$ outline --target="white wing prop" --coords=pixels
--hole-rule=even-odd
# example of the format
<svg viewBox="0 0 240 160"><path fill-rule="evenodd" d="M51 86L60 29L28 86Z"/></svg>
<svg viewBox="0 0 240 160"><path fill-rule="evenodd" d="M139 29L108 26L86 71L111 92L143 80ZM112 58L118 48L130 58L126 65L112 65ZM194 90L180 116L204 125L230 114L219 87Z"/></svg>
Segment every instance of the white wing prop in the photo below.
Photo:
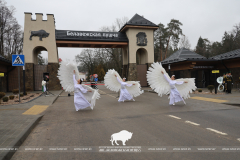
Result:
<svg viewBox="0 0 240 160"><path fill-rule="evenodd" d="M158 93L159 96L162 96L163 94L167 94L166 95L170 93L170 86L168 82L166 80L161 72L162 70L168 78L170 79L170 78L163 67L162 67L161 63L153 63L149 69L149 70L147 73L147 79L150 86L154 91ZM185 83L181 85L175 85L181 96L185 99L190 98L190 97L189 93L193 93L191 92L196 89L195 82L195 78L187 78L183 79L176 79L176 81L186 81L189 83Z"/></svg>
<svg viewBox="0 0 240 160"><path fill-rule="evenodd" d="M190 93L192 93L192 91L197 89L197 87L195 85L195 78L184 78L182 79L176 79L176 81L186 81L189 83L184 83L181 85L177 85L177 84L175 85L181 96L185 99L190 98L189 92Z"/></svg>
<svg viewBox="0 0 240 160"><path fill-rule="evenodd" d="M115 76L116 74L118 78L122 81L122 79L118 73L113 69L109 69L104 78L104 82L106 87L112 91L118 92L121 88L121 84L118 82L116 77ZM128 81L125 83L131 84L135 84L130 87L126 87L127 91L128 89L129 94L133 96L134 97L136 97L142 94L143 92L143 90L141 90L141 87L138 81Z"/></svg>
<svg viewBox="0 0 240 160"><path fill-rule="evenodd" d="M170 86L168 82L165 79L162 73L161 72L162 70L165 74L166 72L164 68L163 68L161 64L157 63L153 63L147 72L147 80L151 88L157 93L158 93L158 96L162 96L164 94L166 95L170 93ZM171 78L166 74L169 79Z"/></svg>
<svg viewBox="0 0 240 160"><path fill-rule="evenodd" d="M140 81L127 81L128 84L136 84L131 86L132 87L126 87L127 91L128 89L129 94L133 96L134 97L136 97L142 94L143 92L144 94L144 90L141 90L141 86L139 82Z"/></svg>
<svg viewBox="0 0 240 160"><path fill-rule="evenodd" d="M108 89L112 91L117 92L121 89L121 84L118 82L116 77L114 76L117 75L117 77L121 80L123 79L119 76L118 72L117 72L113 69L109 69L107 73L105 74L104 81L105 85Z"/></svg>
<svg viewBox="0 0 240 160"><path fill-rule="evenodd" d="M73 70L75 70L76 80L80 79L79 77L79 73L77 68L77 64L74 62L68 62L62 61L60 64L60 66L58 72L58 77L63 88L66 92L73 92L74 90L74 83L72 78L73 76ZM93 89L90 87L86 85L82 85L85 89L93 91L91 92L83 93L83 97L84 96L86 100L88 100L91 105L91 110L95 106L96 100L100 98L100 93L99 95L98 90Z"/></svg>
<svg viewBox="0 0 240 160"><path fill-rule="evenodd" d="M100 98L100 93L99 95L98 90L92 88L86 85L82 84L83 87L88 90L90 90L93 92L88 92L83 94L87 101L88 100L90 102L91 106L90 106L93 111L93 109L96 103L96 100Z"/></svg>
<svg viewBox="0 0 240 160"><path fill-rule="evenodd" d="M58 77L63 88L66 92L73 92L74 90L74 83L72 78L73 76L73 70L75 70L76 80L80 79L79 78L79 73L77 68L77 64L73 62L68 62L62 61L60 64L60 66L58 72Z"/></svg>

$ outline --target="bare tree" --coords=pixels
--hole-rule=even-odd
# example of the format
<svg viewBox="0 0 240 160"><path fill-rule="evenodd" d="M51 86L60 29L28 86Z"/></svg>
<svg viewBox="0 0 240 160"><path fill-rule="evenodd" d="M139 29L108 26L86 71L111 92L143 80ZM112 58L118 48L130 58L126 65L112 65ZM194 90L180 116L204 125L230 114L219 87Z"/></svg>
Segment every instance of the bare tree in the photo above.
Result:
<svg viewBox="0 0 240 160"><path fill-rule="evenodd" d="M20 26L14 17L15 9L13 6L8 7L6 4L7 3L3 0L0 0L0 54L10 59L12 54L21 54L22 52L23 37L23 33Z"/></svg>
<svg viewBox="0 0 240 160"><path fill-rule="evenodd" d="M123 26L129 21L128 17L123 17L121 18L117 18L115 22L116 27L117 25L117 27L119 31L122 27Z"/></svg>
<svg viewBox="0 0 240 160"><path fill-rule="evenodd" d="M191 45L189 41L187 36L183 35L184 36L181 36L179 43L179 48L183 48L183 47L187 49L190 49L191 47Z"/></svg>

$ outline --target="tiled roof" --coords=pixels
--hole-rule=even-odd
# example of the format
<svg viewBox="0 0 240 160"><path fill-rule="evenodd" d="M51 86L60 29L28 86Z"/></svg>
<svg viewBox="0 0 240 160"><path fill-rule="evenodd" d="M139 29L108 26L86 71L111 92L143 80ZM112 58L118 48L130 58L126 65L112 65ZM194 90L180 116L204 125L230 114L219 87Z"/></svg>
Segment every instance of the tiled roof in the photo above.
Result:
<svg viewBox="0 0 240 160"><path fill-rule="evenodd" d="M3 61L8 63L12 63L12 62L1 55L0 56L0 61Z"/></svg>
<svg viewBox="0 0 240 160"><path fill-rule="evenodd" d="M172 54L172 55L167 58L160 63L164 64L173 63L182 61L191 60L204 61L208 60L207 58L203 56L189 50L185 48L182 48L180 49Z"/></svg>
<svg viewBox="0 0 240 160"><path fill-rule="evenodd" d="M137 14L136 14L120 29L120 31L127 25L142 26L150 26L157 27L159 26L144 18L144 17Z"/></svg>
<svg viewBox="0 0 240 160"><path fill-rule="evenodd" d="M225 53L215 56L209 58L209 59L220 60L224 60L228 59L237 58L239 57L240 59L240 49L239 49Z"/></svg>

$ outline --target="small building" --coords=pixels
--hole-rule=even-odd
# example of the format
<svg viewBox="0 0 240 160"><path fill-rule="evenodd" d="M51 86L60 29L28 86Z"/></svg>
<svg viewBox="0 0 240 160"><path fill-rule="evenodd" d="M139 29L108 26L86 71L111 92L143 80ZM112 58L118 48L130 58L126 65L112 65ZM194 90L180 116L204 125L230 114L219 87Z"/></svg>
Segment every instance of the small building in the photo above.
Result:
<svg viewBox="0 0 240 160"><path fill-rule="evenodd" d="M218 70L221 72L216 75L216 77L222 76L224 72L230 71L232 72L234 83L234 87L237 87L237 83L239 82L240 72L240 49L212 57L208 58L205 57L196 53L185 48L181 48L181 49L177 51L167 58L161 62L163 66L170 75L171 75L175 74L176 78L195 78L196 86L199 88L204 88L208 86L209 85L213 85L215 81L215 76L212 72L212 70Z"/></svg>
<svg viewBox="0 0 240 160"><path fill-rule="evenodd" d="M0 56L0 72L2 76L0 76L0 92L6 92L10 90L11 92L14 87L15 90L18 86L15 86L15 84L17 85L18 83L18 81L14 82L13 81L17 75L13 74L17 71L16 67L14 67L12 66L12 62L1 55Z"/></svg>

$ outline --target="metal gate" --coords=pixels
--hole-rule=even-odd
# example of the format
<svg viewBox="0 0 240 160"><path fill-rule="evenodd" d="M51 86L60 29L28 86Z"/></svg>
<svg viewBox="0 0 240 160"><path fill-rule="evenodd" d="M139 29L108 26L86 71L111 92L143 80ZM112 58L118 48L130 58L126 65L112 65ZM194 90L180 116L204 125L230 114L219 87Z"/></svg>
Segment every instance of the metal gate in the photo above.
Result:
<svg viewBox="0 0 240 160"><path fill-rule="evenodd" d="M34 82L35 82L34 86L34 90L39 91L37 90L42 90L42 86L43 74L45 72L47 72L47 65L34 65Z"/></svg>
<svg viewBox="0 0 240 160"><path fill-rule="evenodd" d="M147 86L148 85L147 82L146 73L147 75L147 65L137 65L137 81L140 81L140 84L143 88L143 86Z"/></svg>

